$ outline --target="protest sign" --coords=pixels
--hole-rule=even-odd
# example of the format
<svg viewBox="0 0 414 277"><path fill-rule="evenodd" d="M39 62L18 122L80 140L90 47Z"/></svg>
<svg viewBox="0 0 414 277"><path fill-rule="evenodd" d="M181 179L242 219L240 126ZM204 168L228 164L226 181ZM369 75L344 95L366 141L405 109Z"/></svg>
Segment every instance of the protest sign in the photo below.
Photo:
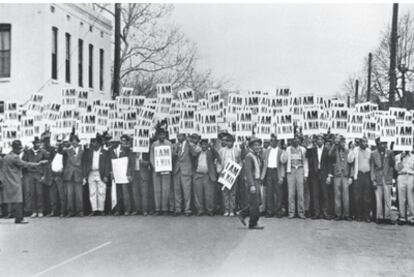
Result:
<svg viewBox="0 0 414 277"><path fill-rule="evenodd" d="M88 91L84 90L80 90L79 92L78 90L78 108L86 110L88 105Z"/></svg>
<svg viewBox="0 0 414 277"><path fill-rule="evenodd" d="M182 89L184 90L179 90L177 93L178 99L182 102L194 102L195 100L194 91L191 89Z"/></svg>
<svg viewBox="0 0 414 277"><path fill-rule="evenodd" d="M130 99L131 102L130 103L132 107L138 108L144 106L146 97L144 96L134 96L136 95L130 97Z"/></svg>
<svg viewBox="0 0 414 277"><path fill-rule="evenodd" d="M278 114L276 117L276 134L278 139L290 139L294 138L294 132L292 115L288 113L284 114Z"/></svg>
<svg viewBox="0 0 414 277"><path fill-rule="evenodd" d="M124 134L131 136L134 134L134 129L137 123L137 116L136 111L127 111L122 114L124 121Z"/></svg>
<svg viewBox="0 0 414 277"><path fill-rule="evenodd" d="M365 118L363 122L363 136L367 138L369 147L370 146L375 146L376 144L375 140L377 136L377 130L376 126L377 122L376 120L372 118L370 119Z"/></svg>
<svg viewBox="0 0 414 277"><path fill-rule="evenodd" d="M133 96L133 88L126 87L122 87L121 92L121 96L129 97Z"/></svg>
<svg viewBox="0 0 414 277"><path fill-rule="evenodd" d="M220 91L216 90L208 90L206 93L207 100L209 105L209 107L213 104L219 103L220 99L220 95L221 95Z"/></svg>
<svg viewBox="0 0 414 277"><path fill-rule="evenodd" d="M229 160L220 174L218 180L219 183L223 185L223 189L226 188L230 190L233 186L237 178L241 171L241 166L235 162L231 160Z"/></svg>
<svg viewBox="0 0 414 277"><path fill-rule="evenodd" d="M160 96L157 99L155 111L155 119L163 119L169 116L170 112L171 105L173 97L172 94L164 94Z"/></svg>
<svg viewBox="0 0 414 277"><path fill-rule="evenodd" d="M64 88L66 89L62 89L62 105L66 107L66 109L77 109L78 107L78 97L77 90L74 88Z"/></svg>
<svg viewBox="0 0 414 277"><path fill-rule="evenodd" d="M116 184L125 184L129 183L128 176L127 178L128 161L128 157L123 157L121 158L115 159L111 159L113 176ZM113 186L115 185L114 183Z"/></svg>
<svg viewBox="0 0 414 277"><path fill-rule="evenodd" d="M348 115L348 109L346 108L334 108L330 111L332 111L331 117L332 121L331 129L331 133L338 134L345 136L346 136L347 129Z"/></svg>
<svg viewBox="0 0 414 277"><path fill-rule="evenodd" d="M80 116L80 121L78 131L79 129L79 139L80 139L82 143L89 143L90 139L95 138L96 136L96 115L93 113L81 113Z"/></svg>
<svg viewBox="0 0 414 277"><path fill-rule="evenodd" d="M252 116L252 111L250 110L239 110L241 111L237 111L236 116L237 114L236 125L236 134L239 136L251 136L253 131Z"/></svg>
<svg viewBox="0 0 414 277"><path fill-rule="evenodd" d="M150 132L148 127L135 126L134 130L133 145L133 152L140 153L147 153L149 152L150 142Z"/></svg>
<svg viewBox="0 0 414 277"><path fill-rule="evenodd" d="M389 142L387 143L395 142L396 130L396 120L395 116L388 115L384 115L379 117L379 123L380 129L379 127L380 133L380 141L383 142Z"/></svg>
<svg viewBox="0 0 414 277"><path fill-rule="evenodd" d="M31 146L31 142L32 142L35 135L34 124L34 118L29 116L26 116L21 118L21 129L20 127L21 135L20 133L21 140L23 145Z"/></svg>
<svg viewBox="0 0 414 277"><path fill-rule="evenodd" d="M171 84L157 84L156 87L157 93L157 97L164 94L172 94L172 88Z"/></svg>
<svg viewBox="0 0 414 277"><path fill-rule="evenodd" d="M404 124L397 124L396 129L396 134L394 146L393 150L396 151L412 151L413 149L413 126L410 124L406 124L402 123Z"/></svg>
<svg viewBox="0 0 414 277"><path fill-rule="evenodd" d="M154 147L154 162L155 172L168 172L172 171L172 159L171 146L169 145L166 145L162 146L158 146Z"/></svg>
<svg viewBox="0 0 414 277"><path fill-rule="evenodd" d="M257 119L259 111L259 102L262 97L260 96L261 92L259 91L249 91L249 95L248 95L244 98L245 100L245 106L251 110L252 119L255 123L257 120Z"/></svg>
<svg viewBox="0 0 414 277"><path fill-rule="evenodd" d="M124 120L120 118L114 118L116 119L112 119L108 122L110 122L109 133L115 141L119 141L124 132Z"/></svg>
<svg viewBox="0 0 414 277"><path fill-rule="evenodd" d="M176 139L180 129L180 120L181 116L178 112L178 114L171 114L168 118L167 116L167 121L169 137L171 139Z"/></svg>
<svg viewBox="0 0 414 277"><path fill-rule="evenodd" d="M197 113L197 121L199 132L201 136L202 139L212 139L217 138L218 130L217 119L217 115L213 114L206 110L207 111L202 111Z"/></svg>
<svg viewBox="0 0 414 277"><path fill-rule="evenodd" d="M180 116L181 116L179 132L182 133L187 134L191 134L195 132L195 109L190 107L186 107L182 109L181 112Z"/></svg>
<svg viewBox="0 0 414 277"><path fill-rule="evenodd" d="M227 121L232 122L230 121L235 121L237 117L237 111L242 110L244 106L244 96L236 94L237 93L230 93L228 97L227 105L227 109L226 114Z"/></svg>
<svg viewBox="0 0 414 277"><path fill-rule="evenodd" d="M407 111L406 109L402 108L390 107L389 110L389 114L393 116L395 116L396 120L396 124L403 124L405 121L405 115Z"/></svg>
<svg viewBox="0 0 414 277"><path fill-rule="evenodd" d="M364 118L364 113L359 112L355 111L351 111L353 112L348 113L348 120L346 136L345 137L350 140L354 140L356 138L360 138L363 136Z"/></svg>
<svg viewBox="0 0 414 277"><path fill-rule="evenodd" d="M320 133L319 126L319 110L318 106L314 105L313 106L309 105L309 108L305 108L303 112L304 122L303 120L302 131L303 135L316 135Z"/></svg>
<svg viewBox="0 0 414 277"><path fill-rule="evenodd" d="M319 115L319 129L320 133L329 133L327 132L331 129L330 128L331 123L329 117L329 112L326 110L320 110Z"/></svg>
<svg viewBox="0 0 414 277"><path fill-rule="evenodd" d="M256 131L256 136L261 139L264 140L270 140L272 132L272 116L270 113L266 114L264 114L260 113L258 116L258 121Z"/></svg>
<svg viewBox="0 0 414 277"><path fill-rule="evenodd" d="M98 132L102 134L103 132L107 131L109 123L109 109L108 107L100 106L94 106L94 113L96 116L96 132Z"/></svg>
<svg viewBox="0 0 414 277"><path fill-rule="evenodd" d="M147 107L143 107L139 109L137 120L137 125L139 126L143 126L150 127L152 124L153 120L155 116L155 110Z"/></svg>

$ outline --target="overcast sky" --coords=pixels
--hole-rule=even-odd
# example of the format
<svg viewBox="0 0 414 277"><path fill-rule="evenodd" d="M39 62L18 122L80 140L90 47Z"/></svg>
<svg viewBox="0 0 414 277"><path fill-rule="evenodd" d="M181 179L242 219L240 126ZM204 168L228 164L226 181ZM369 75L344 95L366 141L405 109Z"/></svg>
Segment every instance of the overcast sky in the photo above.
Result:
<svg viewBox="0 0 414 277"><path fill-rule="evenodd" d="M380 34L391 20L392 4L176 4L171 19L194 41L198 44L200 63L204 66L211 68L216 75L228 77L237 88L244 90L273 88L279 86L288 86L298 93L332 94L340 91L344 80L352 73L361 68L364 57L378 45ZM401 4L400 14L409 9L414 11L414 5Z"/></svg>

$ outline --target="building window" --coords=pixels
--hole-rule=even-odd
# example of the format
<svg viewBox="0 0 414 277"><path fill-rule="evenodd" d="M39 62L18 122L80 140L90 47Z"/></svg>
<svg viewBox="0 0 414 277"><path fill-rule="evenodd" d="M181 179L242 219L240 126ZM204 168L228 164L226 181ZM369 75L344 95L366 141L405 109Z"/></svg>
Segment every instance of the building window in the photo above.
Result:
<svg viewBox="0 0 414 277"><path fill-rule="evenodd" d="M0 24L0 78L5 78L10 77L11 55L11 25L9 24Z"/></svg>
<svg viewBox="0 0 414 277"><path fill-rule="evenodd" d="M78 41L78 85L81 87L83 87L83 41L84 40L80 39Z"/></svg>
<svg viewBox="0 0 414 277"><path fill-rule="evenodd" d="M53 14L55 11L55 7L54 6L50 6L50 10Z"/></svg>
<svg viewBox="0 0 414 277"><path fill-rule="evenodd" d="M58 59L57 61L58 55L58 28L54 27L52 27L52 53L51 66L52 72L51 70L52 79L53 79L57 80L58 76L57 75L57 65Z"/></svg>
<svg viewBox="0 0 414 277"><path fill-rule="evenodd" d="M91 24L89 27L89 31L92 32L93 32L93 26Z"/></svg>
<svg viewBox="0 0 414 277"><path fill-rule="evenodd" d="M103 77L104 71L104 50L102 49L100 49L99 56L99 89L102 91L104 88L104 75Z"/></svg>
<svg viewBox="0 0 414 277"><path fill-rule="evenodd" d="M100 33L101 38L105 37L104 36L104 32L102 30Z"/></svg>
<svg viewBox="0 0 414 277"><path fill-rule="evenodd" d="M88 68L89 86L91 88L93 88L93 45L91 44L89 44L89 61Z"/></svg>
<svg viewBox="0 0 414 277"><path fill-rule="evenodd" d="M67 20L70 21L71 17L70 15L66 15Z"/></svg>
<svg viewBox="0 0 414 277"><path fill-rule="evenodd" d="M68 33L66 33L65 36L65 79L67 83L70 83L71 81L71 66L70 68L71 62L71 40L71 35Z"/></svg>

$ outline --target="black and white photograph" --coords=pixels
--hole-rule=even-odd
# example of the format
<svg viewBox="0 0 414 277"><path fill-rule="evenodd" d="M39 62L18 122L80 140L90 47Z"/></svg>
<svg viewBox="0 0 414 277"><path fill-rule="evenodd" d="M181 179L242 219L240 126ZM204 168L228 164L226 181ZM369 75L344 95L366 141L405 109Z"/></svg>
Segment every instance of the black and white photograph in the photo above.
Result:
<svg viewBox="0 0 414 277"><path fill-rule="evenodd" d="M165 277L414 277L414 1L250 1L131 1L61 2L0 0L0 277L117 277L122 276Z"/></svg>

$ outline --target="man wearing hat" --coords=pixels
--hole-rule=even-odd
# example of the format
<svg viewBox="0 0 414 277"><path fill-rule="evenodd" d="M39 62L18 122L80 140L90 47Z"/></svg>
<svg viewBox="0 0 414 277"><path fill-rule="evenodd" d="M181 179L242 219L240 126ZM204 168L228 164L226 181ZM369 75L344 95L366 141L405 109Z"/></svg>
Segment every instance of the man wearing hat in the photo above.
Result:
<svg viewBox="0 0 414 277"><path fill-rule="evenodd" d="M172 155L173 151L172 147L171 142L166 139L167 133L163 128L159 128L157 132L157 140L152 143L150 150L150 160L151 164L154 169L153 175L154 197L155 207L155 211L154 215L161 215L168 212L168 208L169 200L171 185L171 181L172 163L171 165L171 170L160 170L156 162L155 152L162 149L158 147L166 146L169 148L170 156L170 161L172 162Z"/></svg>
<svg viewBox="0 0 414 277"><path fill-rule="evenodd" d="M2 179L4 192L3 190L4 203L11 204L12 210L14 210L15 224L22 224L27 223L23 217L23 197L22 174L22 168L32 169L43 165L49 162L46 160L41 160L35 163L31 162L22 161L19 156L23 149L22 144L20 140L16 140L12 142L12 151L4 157L2 169L3 175Z"/></svg>
<svg viewBox="0 0 414 277"><path fill-rule="evenodd" d="M107 179L110 173L110 160L107 151L103 151L101 146L102 142L101 135L97 134L96 138L91 139L91 147L85 151L84 158L85 165L84 163L83 169L85 170L84 175L88 180L89 188L89 197L92 211L92 215L102 214L104 210L106 194L106 185Z"/></svg>
<svg viewBox="0 0 414 277"><path fill-rule="evenodd" d="M371 178L373 186L376 199L376 223L379 224L385 223L390 224L392 223L391 218L391 192L392 182L394 170L394 156L392 151L387 149L386 148L387 142L381 142L379 138L376 139L377 149L371 153Z"/></svg>
<svg viewBox="0 0 414 277"><path fill-rule="evenodd" d="M82 148L79 144L80 141L77 135L71 134L70 139L70 143L69 147L63 147L64 157L65 161L63 171L63 179L65 186L67 190L67 204L68 212L67 216L71 217L76 215L81 217L84 215L83 210L83 183L85 183L82 166L83 166L82 162L84 150Z"/></svg>
<svg viewBox="0 0 414 277"><path fill-rule="evenodd" d="M175 211L176 214L182 214L182 208L184 208L184 214L188 216L191 214L191 194L192 190L193 160L193 156L196 155L194 151L194 144L189 140L197 140L198 136L192 135L188 140L185 134L179 133L177 136L177 142L173 146L173 163L174 169L173 173L174 187Z"/></svg>
<svg viewBox="0 0 414 277"><path fill-rule="evenodd" d="M299 145L300 139L296 134L292 142L292 145L287 147L286 151L282 154L281 159L283 163L286 163L286 167L288 187L288 218L294 218L296 211L300 219L305 219L304 196L304 183L306 183L308 176L308 160L306 156L306 148ZM297 210L295 203L295 198L297 198Z"/></svg>
<svg viewBox="0 0 414 277"><path fill-rule="evenodd" d="M249 217L249 229L255 229L260 230L264 228L263 226L258 226L258 221L260 217L260 213L259 209L260 203L260 194L261 172L262 162L260 156L260 148L261 140L257 138L252 137L249 142L249 151L246 156L244 162L244 171L246 183L248 190L249 195L248 198L248 205L240 211L239 217L243 225L246 225L245 220L246 217Z"/></svg>
<svg viewBox="0 0 414 277"><path fill-rule="evenodd" d="M24 176L24 192L25 208L25 212L30 213L32 218L35 217L43 217L45 208L43 196L44 183L46 174L46 165L41 167L33 167L27 168L23 170ZM48 160L48 154L45 150L40 148L41 144L39 137L35 137L33 141L33 147L30 149L24 152L22 159L24 161L32 163L37 163L43 160Z"/></svg>
<svg viewBox="0 0 414 277"><path fill-rule="evenodd" d="M342 136L335 140L335 145L330 148L329 155L330 159L332 163L331 171L329 175L329 179L333 177L334 191L334 204L335 220L351 220L350 213L350 205L349 188L351 183L352 183L350 166L347 160L348 155L350 150L346 148L346 139Z"/></svg>
<svg viewBox="0 0 414 277"><path fill-rule="evenodd" d="M228 133L224 138L224 141L226 146L221 148L218 153L220 157L220 166L219 171L222 171L226 166L228 162L232 161L237 163L242 167L241 152L239 148L234 147L234 137ZM236 195L237 179L231 189L225 188L222 190L222 194L224 205L225 211L224 216L235 216L236 200Z"/></svg>

